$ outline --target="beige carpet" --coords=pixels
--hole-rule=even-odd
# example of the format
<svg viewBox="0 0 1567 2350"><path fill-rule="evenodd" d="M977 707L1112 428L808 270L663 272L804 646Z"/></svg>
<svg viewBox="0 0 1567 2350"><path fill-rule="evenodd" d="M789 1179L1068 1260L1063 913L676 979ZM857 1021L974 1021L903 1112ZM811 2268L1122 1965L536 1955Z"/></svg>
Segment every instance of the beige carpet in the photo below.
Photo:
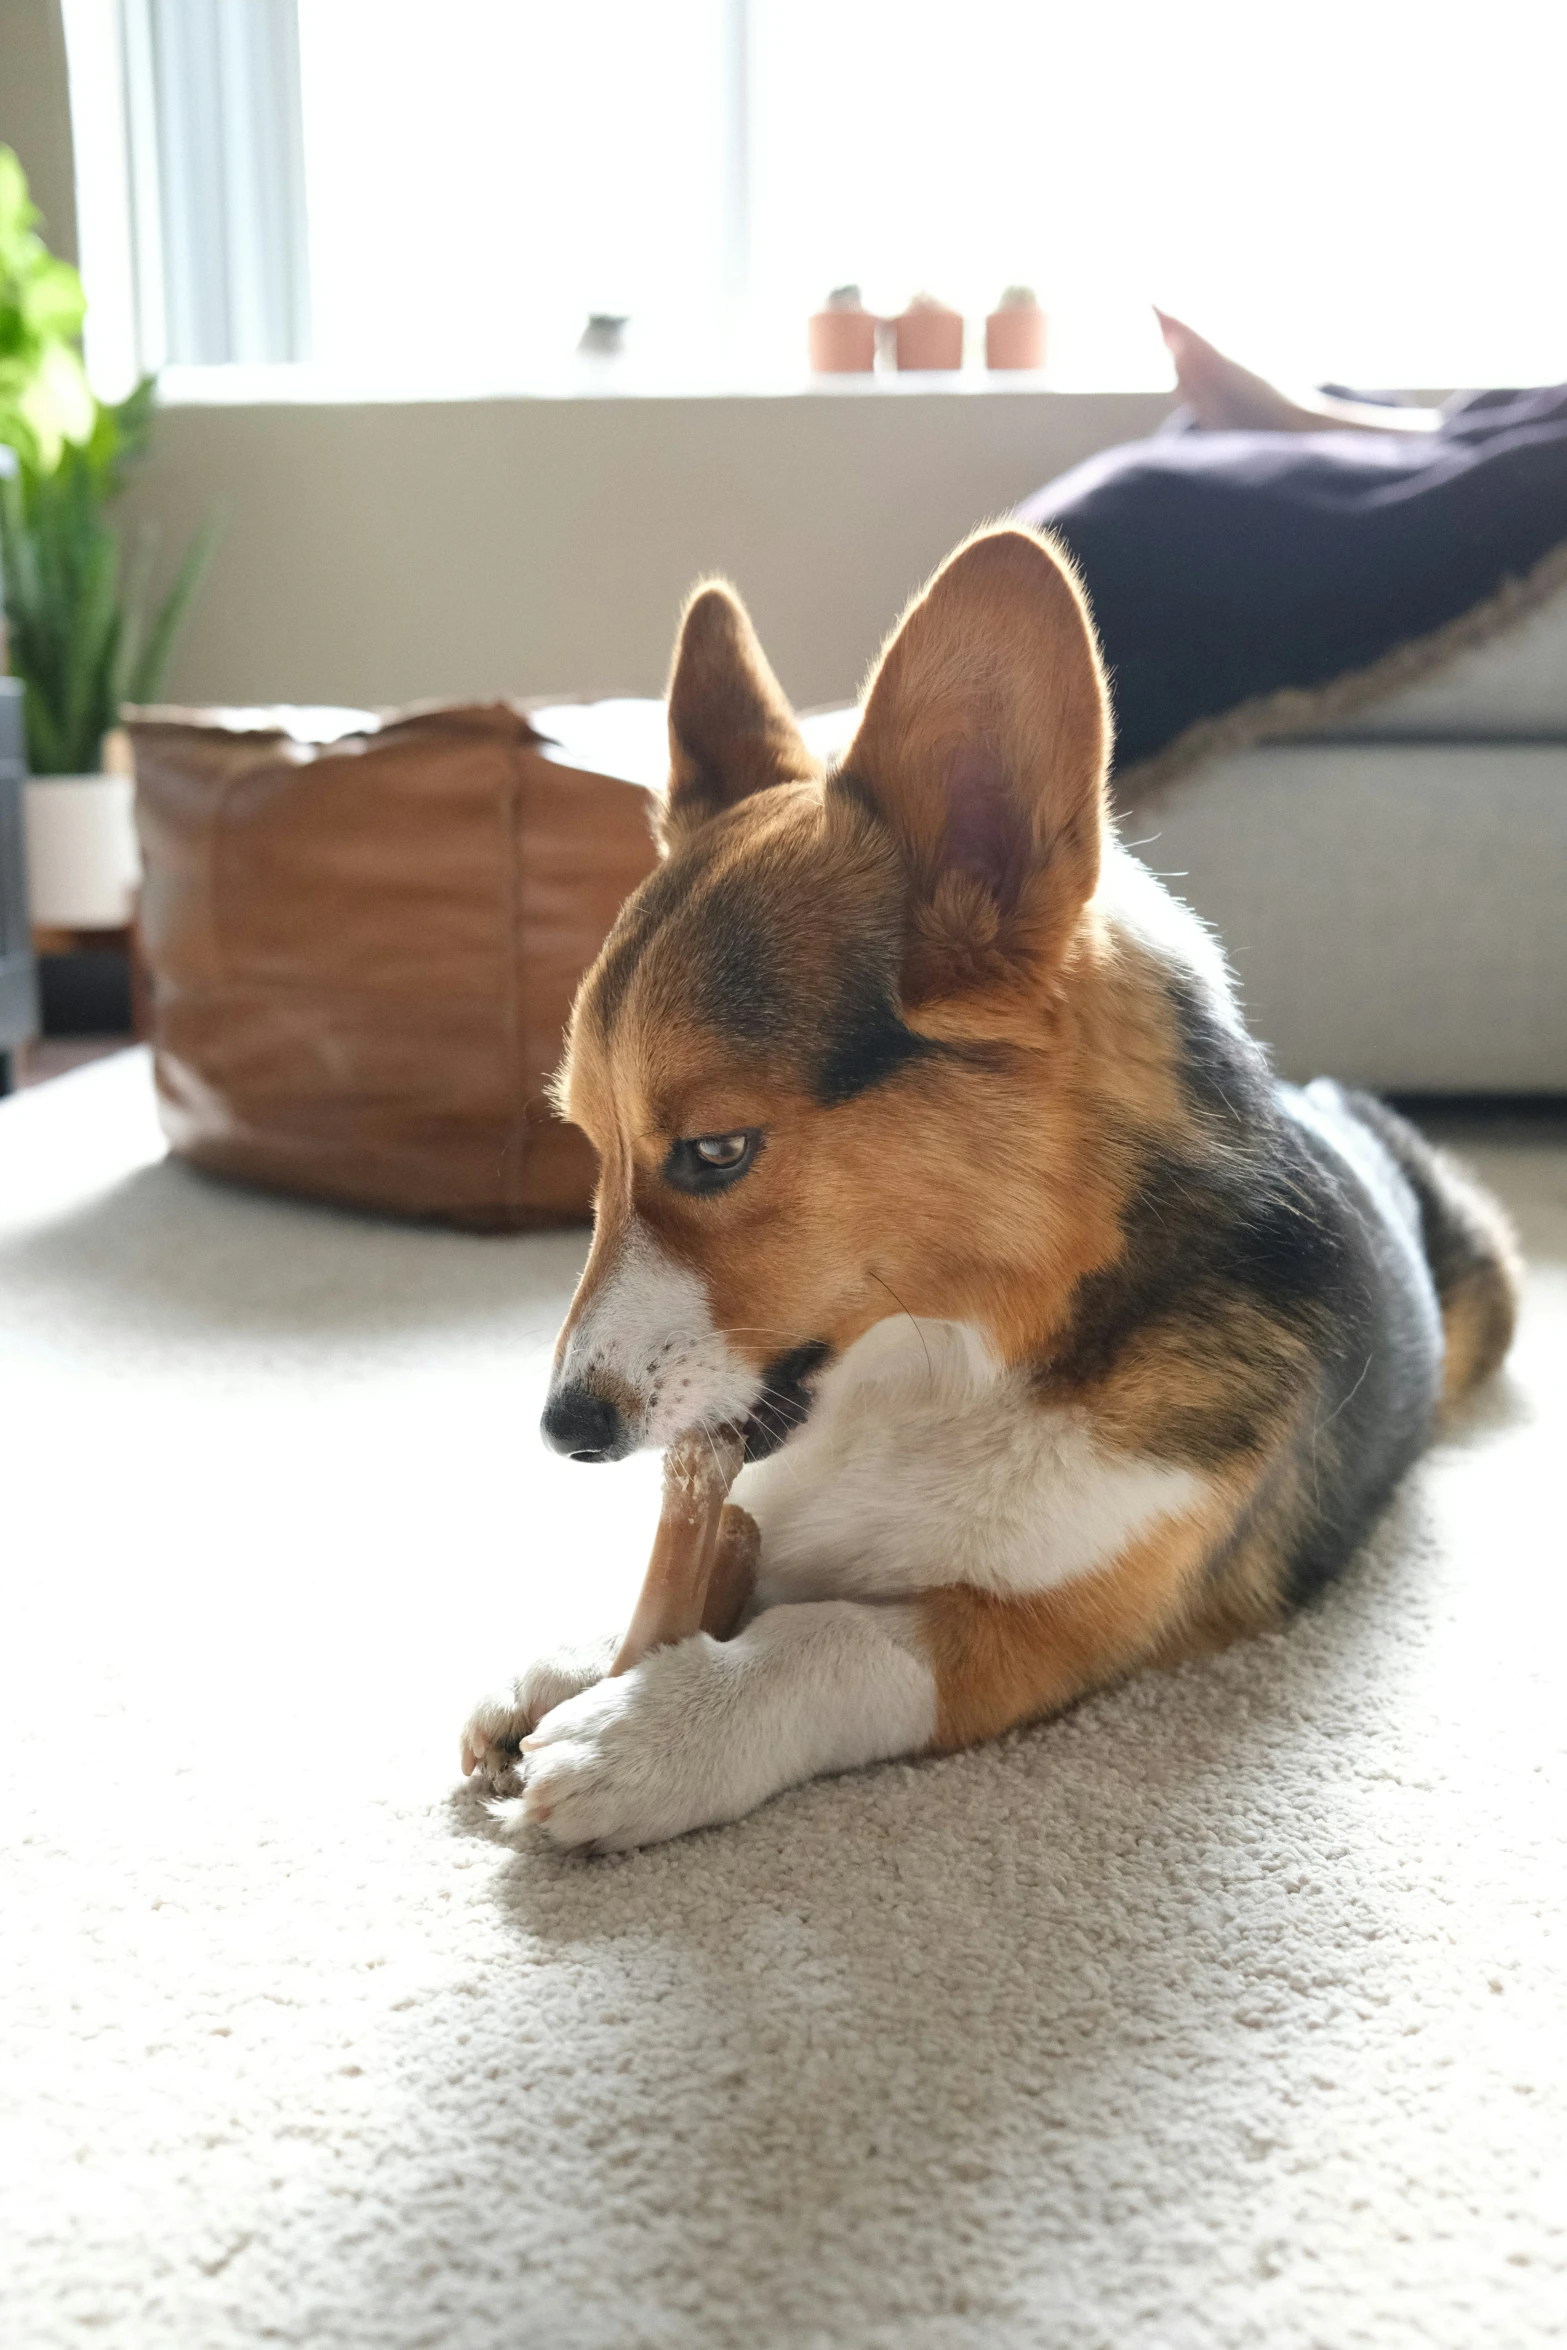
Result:
<svg viewBox="0 0 1567 2350"><path fill-rule="evenodd" d="M1521 1217L1535 1264L1516 1366L1465 1435L1422 1468L1347 1586L1286 1635L1124 1690L987 1752L815 1786L731 1827L644 1856L584 1863L506 1847L454 1782L454 1737L471 1697L545 1638L615 1620L636 1580L653 1494L646 1469L587 1471L543 1457L533 1433L548 1346L579 1243L483 1241L369 1223L216 1188L160 1160L141 1057L126 1055L0 1106L0 1369L6 1786L0 2077L0 2338L8 2349L490 2349L875 2349L1304 2350L1551 2343L1567 2331L1563 1412L1567 1397L1567 1148L1521 1141L1476 1153Z"/></svg>

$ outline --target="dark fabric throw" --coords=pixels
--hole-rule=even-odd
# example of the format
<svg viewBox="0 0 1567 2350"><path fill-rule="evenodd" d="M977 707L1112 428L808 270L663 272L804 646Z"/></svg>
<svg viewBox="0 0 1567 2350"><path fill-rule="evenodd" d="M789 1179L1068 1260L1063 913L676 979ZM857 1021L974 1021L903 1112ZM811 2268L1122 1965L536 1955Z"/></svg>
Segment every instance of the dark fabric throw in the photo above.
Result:
<svg viewBox="0 0 1567 2350"><path fill-rule="evenodd" d="M1567 538L1567 387L1468 394L1450 401L1437 431L1398 437L1353 430L1306 433L1174 429L1090 459L1039 491L1019 508L1019 519L1054 532L1073 552L1085 577L1113 681L1118 777L1163 753L1192 727L1286 688L1318 689L1452 623L1526 574Z"/></svg>

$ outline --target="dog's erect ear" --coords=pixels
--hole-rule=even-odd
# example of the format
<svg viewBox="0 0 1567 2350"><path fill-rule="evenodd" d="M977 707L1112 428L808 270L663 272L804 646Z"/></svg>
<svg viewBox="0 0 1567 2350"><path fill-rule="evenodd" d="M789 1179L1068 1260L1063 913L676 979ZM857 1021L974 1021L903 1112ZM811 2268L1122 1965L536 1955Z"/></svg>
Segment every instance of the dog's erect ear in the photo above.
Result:
<svg viewBox="0 0 1567 2350"><path fill-rule="evenodd" d="M787 700L765 657L742 602L724 582L710 582L695 591L683 615L668 694L671 777L664 827L666 839L675 839L751 795L785 782L819 779L822 771L803 743Z"/></svg>
<svg viewBox="0 0 1567 2350"><path fill-rule="evenodd" d="M905 615L884 651L837 788L868 803L900 842L914 881L916 906L904 990L911 1002L1054 967L1097 883L1102 852L1110 731L1107 693L1087 606L1066 561L1048 542L1019 528L999 528L978 534L949 558Z"/></svg>

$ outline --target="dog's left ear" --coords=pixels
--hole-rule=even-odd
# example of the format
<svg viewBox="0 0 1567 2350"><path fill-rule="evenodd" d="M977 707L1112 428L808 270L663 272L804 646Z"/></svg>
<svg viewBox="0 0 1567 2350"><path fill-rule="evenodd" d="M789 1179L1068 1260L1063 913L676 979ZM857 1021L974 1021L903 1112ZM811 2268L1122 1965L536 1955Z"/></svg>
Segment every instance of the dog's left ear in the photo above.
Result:
<svg viewBox="0 0 1567 2350"><path fill-rule="evenodd" d="M946 561L888 642L870 690L858 734L832 790L868 804L898 840L913 881L914 907L904 992L911 1003L1010 978L1030 980L1058 966L1080 914L1097 886L1106 820L1105 786L1110 740L1108 697L1086 602L1066 559L1048 541L1018 528L997 528L975 536Z"/></svg>
<svg viewBox="0 0 1567 2350"><path fill-rule="evenodd" d="M696 589L683 614L668 694L671 777L663 830L668 844L751 795L782 783L819 779L823 771L802 740L788 702L767 661L743 604L727 583L714 580Z"/></svg>

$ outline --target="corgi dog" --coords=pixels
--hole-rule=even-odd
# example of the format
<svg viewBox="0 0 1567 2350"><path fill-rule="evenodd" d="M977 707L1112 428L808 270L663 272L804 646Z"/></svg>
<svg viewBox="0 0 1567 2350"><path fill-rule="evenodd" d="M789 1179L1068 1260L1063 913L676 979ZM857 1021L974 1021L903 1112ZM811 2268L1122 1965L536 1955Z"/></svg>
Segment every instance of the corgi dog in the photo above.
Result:
<svg viewBox="0 0 1567 2350"><path fill-rule="evenodd" d="M759 1581L736 1636L694 1635L607 1679L614 1642L538 1662L475 1709L463 1749L506 1813L570 1848L627 1849L741 1816L791 1784L884 1759L958 1749L1049 1714L1125 1675L1278 1623L1344 1566L1450 1403L1499 1365L1514 1328L1515 1250L1501 1209L1387 1108L1329 1082L1281 1085L1245 1029L1213 938L1113 837L1108 810L1109 702L1088 608L1069 564L1047 538L1002 526L963 544L908 609L875 668L850 750L825 773L808 751L736 595L704 585L684 612L668 701L672 766L659 867L627 903L575 1002L559 1098L600 1155L594 1240L558 1346L542 1431L578 1460L610 1461L698 1426L742 1432L746 1458L733 1494L761 1528Z"/></svg>

